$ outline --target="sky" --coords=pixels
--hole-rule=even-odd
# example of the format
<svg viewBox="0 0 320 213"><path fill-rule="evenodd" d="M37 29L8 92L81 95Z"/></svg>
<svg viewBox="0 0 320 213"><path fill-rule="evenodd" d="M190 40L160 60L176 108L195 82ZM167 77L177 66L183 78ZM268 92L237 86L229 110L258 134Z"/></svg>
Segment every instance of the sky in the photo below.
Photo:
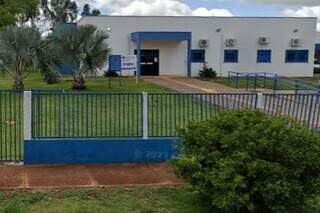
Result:
<svg viewBox="0 0 320 213"><path fill-rule="evenodd" d="M105 15L154 15L183 16L275 16L314 17L318 17L318 29L320 32L320 0L77 0L81 11L83 6L86 2L90 4L92 9L98 9Z"/></svg>

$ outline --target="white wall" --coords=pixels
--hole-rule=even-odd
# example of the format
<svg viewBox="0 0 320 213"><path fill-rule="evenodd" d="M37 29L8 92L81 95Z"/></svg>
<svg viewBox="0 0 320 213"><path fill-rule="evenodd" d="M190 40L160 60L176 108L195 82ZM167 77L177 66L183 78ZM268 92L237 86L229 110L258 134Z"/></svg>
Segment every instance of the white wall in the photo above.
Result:
<svg viewBox="0 0 320 213"><path fill-rule="evenodd" d="M199 49L199 39L209 39L210 45L206 50L206 60L208 64L216 69L218 73L225 76L230 71L257 72L272 72L288 76L313 76L313 70L314 46L316 39L316 18L264 18L242 17L163 17L116 16L100 16L96 17L85 17L79 20L79 24L92 24L103 30L110 28L110 44L114 54L132 54L135 47L135 43L131 41L130 36L131 32L144 31L181 31L192 32L192 49ZM142 48L155 49L160 49L160 75L186 75L187 65L186 42L173 42L149 41L142 44ZM226 49L224 42L228 38L236 38L237 44L233 49L239 49L239 63L229 64L223 62L223 50ZM309 63L285 63L285 49L309 49ZM261 64L256 62L257 49L272 49L272 63ZM299 38L302 42L302 46L298 48L292 48L289 41L293 38ZM266 46L259 46L258 41L259 37L270 37L270 44ZM197 77L200 66L203 64L192 64L192 75ZM222 29L218 33L217 29ZM293 31L298 28L298 32Z"/></svg>

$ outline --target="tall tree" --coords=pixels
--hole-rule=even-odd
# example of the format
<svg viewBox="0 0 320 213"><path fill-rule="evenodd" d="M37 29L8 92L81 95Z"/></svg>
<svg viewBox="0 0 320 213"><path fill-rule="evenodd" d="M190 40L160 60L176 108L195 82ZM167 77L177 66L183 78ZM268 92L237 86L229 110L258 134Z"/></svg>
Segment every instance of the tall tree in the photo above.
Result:
<svg viewBox="0 0 320 213"><path fill-rule="evenodd" d="M17 24L15 23L19 22L25 22L32 18L36 15L37 12L38 0L0 0L0 28L5 26Z"/></svg>
<svg viewBox="0 0 320 213"><path fill-rule="evenodd" d="M92 14L90 15L95 16L99 16L101 14L100 10L96 9L94 9L93 11L92 9Z"/></svg>
<svg viewBox="0 0 320 213"><path fill-rule="evenodd" d="M65 64L69 64L74 70L73 77L74 78L73 85L73 89L85 89L85 77L89 75L93 75L97 73L100 69L104 68L109 54L111 50L108 44L108 40L109 36L105 31L99 30L93 25L80 25L82 26L70 27L65 27L57 28L52 34L52 41L55 47L59 47L56 50L58 55L64 60Z"/></svg>
<svg viewBox="0 0 320 213"><path fill-rule="evenodd" d="M90 10L90 5L89 4L85 4L83 7L83 12L82 10L81 16L90 16L91 15Z"/></svg>
<svg viewBox="0 0 320 213"><path fill-rule="evenodd" d="M40 1L39 6L39 19L42 19L47 28L49 22L50 28L52 28L57 25L63 23L75 21L77 17L78 11L78 7L75 1L73 0L38 0Z"/></svg>

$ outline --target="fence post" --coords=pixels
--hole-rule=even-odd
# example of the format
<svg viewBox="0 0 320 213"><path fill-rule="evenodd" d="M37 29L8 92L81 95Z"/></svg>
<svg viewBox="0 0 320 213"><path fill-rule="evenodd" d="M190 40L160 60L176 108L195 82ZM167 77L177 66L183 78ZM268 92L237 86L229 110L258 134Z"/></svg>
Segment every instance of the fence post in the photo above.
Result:
<svg viewBox="0 0 320 213"><path fill-rule="evenodd" d="M32 137L31 131L32 125L31 121L32 117L31 118L32 108L32 92L30 91L24 91L23 96L23 106L24 124L24 140L30 140Z"/></svg>
<svg viewBox="0 0 320 213"><path fill-rule="evenodd" d="M146 92L141 93L143 94L143 121L142 120L143 124L143 139L148 139L148 93Z"/></svg>
<svg viewBox="0 0 320 213"><path fill-rule="evenodd" d="M261 93L257 93L256 105L256 109L263 109L263 102L262 104L263 94Z"/></svg>

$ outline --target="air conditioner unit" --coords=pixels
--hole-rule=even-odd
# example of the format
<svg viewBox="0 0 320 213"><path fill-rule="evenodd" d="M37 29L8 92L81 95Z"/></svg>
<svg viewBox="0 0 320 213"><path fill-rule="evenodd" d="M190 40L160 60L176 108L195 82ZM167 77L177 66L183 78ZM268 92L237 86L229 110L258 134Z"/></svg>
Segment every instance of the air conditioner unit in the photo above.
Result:
<svg viewBox="0 0 320 213"><path fill-rule="evenodd" d="M291 47L300 47L301 45L301 40L296 38L292 39L291 40Z"/></svg>
<svg viewBox="0 0 320 213"><path fill-rule="evenodd" d="M269 38L265 37L260 37L259 40L259 44L261 45L265 45L269 44Z"/></svg>
<svg viewBox="0 0 320 213"><path fill-rule="evenodd" d="M201 39L200 38L199 43L200 48L205 48L209 46L209 40L205 39Z"/></svg>
<svg viewBox="0 0 320 213"><path fill-rule="evenodd" d="M234 39L226 39L225 45L228 47L234 47L236 44L236 40Z"/></svg>

